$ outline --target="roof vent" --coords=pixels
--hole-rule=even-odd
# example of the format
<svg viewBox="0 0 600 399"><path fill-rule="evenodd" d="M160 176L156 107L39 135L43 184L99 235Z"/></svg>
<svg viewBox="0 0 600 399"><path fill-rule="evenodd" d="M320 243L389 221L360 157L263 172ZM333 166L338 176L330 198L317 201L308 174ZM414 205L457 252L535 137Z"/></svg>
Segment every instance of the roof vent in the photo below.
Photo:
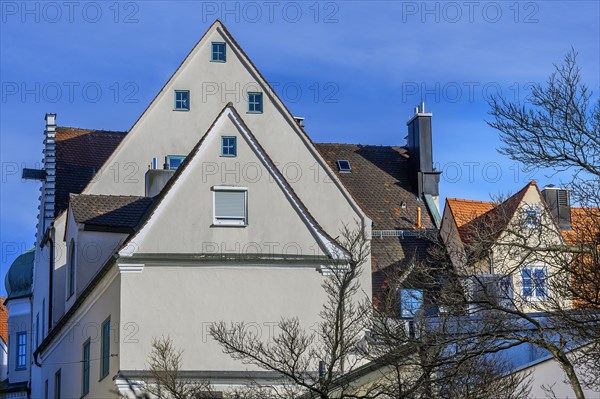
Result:
<svg viewBox="0 0 600 399"><path fill-rule="evenodd" d="M349 161L347 160L338 160L337 163L338 169L340 173L350 173L352 169Z"/></svg>
<svg viewBox="0 0 600 399"><path fill-rule="evenodd" d="M303 123L305 119L304 117L294 117L294 119L298 125L300 127L304 127L304 123Z"/></svg>

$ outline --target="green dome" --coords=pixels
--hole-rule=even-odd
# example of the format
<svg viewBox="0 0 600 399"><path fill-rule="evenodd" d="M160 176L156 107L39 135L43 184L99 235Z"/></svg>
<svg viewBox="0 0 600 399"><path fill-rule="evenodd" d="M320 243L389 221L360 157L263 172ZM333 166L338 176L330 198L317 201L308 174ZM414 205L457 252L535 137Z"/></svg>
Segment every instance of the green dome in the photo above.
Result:
<svg viewBox="0 0 600 399"><path fill-rule="evenodd" d="M7 300L31 295L32 291L33 270L35 249L33 248L18 256L12 264L7 273L5 279L5 285L8 295Z"/></svg>

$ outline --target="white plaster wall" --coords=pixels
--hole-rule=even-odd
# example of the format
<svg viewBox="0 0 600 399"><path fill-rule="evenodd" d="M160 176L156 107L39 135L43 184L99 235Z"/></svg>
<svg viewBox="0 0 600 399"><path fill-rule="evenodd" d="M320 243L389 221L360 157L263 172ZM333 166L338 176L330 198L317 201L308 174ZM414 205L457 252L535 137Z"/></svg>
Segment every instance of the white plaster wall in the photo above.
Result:
<svg viewBox="0 0 600 399"><path fill-rule="evenodd" d="M107 398L118 397L115 393L116 387L112 379L119 369L119 359L120 341L122 334L120 319L120 277L114 267L104 278L93 295L76 313L69 323L67 327L61 330L59 337L47 348L38 360L42 366L36 391L42 398L44 382L48 378L50 396L54 391L54 375L60 368L62 377L62 398L81 398L82 370L82 355L83 343L89 338L91 339L90 386L90 393L85 397L94 398ZM110 353L117 355L110 358L109 375L100 381L101 335L101 325L110 315L111 321L111 342Z"/></svg>
<svg viewBox="0 0 600 399"><path fill-rule="evenodd" d="M224 124L210 133L197 156L176 182L140 235L133 239L132 243L139 253L251 253L303 255L322 255L317 242L279 186L228 117ZM213 226L213 193L211 186L230 185L248 188L248 223L246 227ZM237 137L237 157L221 157L220 138L225 135ZM246 170L247 179L241 179L234 173L206 173L216 167L231 170Z"/></svg>
<svg viewBox="0 0 600 399"><path fill-rule="evenodd" d="M549 397L543 388L551 387L556 399L570 399L575 398L574 392L564 372L560 366L556 361L549 359L526 369L524 372L531 372L531 387L530 398L545 398ZM584 389L584 394L586 398L596 398L600 397L600 387L599 390L593 391L589 389ZM580 379L585 376L585 371L581 369L575 369Z"/></svg>
<svg viewBox="0 0 600 399"><path fill-rule="evenodd" d="M308 328L318 321L318 314L324 302L324 292L319 288L325 277L310 266L304 267L284 265L280 267L250 265L228 266L213 264L184 266L170 265L160 266L146 265L142 273L127 273L122 275L121 309L122 323L130 322L138 327L137 342L123 343L121 353L121 368L125 370L144 369L153 338L169 335L177 347L184 350L183 368L189 370L243 370L253 368L233 360L222 352L221 347L211 339L208 333L211 323L222 320L229 322L242 321L250 323L266 338L281 317L298 317L304 327Z"/></svg>

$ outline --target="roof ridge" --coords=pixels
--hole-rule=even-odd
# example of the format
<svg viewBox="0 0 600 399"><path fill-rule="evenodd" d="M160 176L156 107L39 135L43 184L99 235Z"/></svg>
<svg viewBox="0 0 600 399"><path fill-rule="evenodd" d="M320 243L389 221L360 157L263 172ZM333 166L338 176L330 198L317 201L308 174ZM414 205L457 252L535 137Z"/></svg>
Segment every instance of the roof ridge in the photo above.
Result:
<svg viewBox="0 0 600 399"><path fill-rule="evenodd" d="M315 143L315 145L336 145L357 146L370 147L381 148L385 148L394 147L405 148L408 146L404 145L387 145L371 144L351 143L334 143L328 142L330 143Z"/></svg>
<svg viewBox="0 0 600 399"><path fill-rule="evenodd" d="M500 203L493 201L485 201L479 200L465 199L453 197L447 197L446 200L455 201L459 201L477 203L489 204L493 205L496 204L500 204Z"/></svg>
<svg viewBox="0 0 600 399"><path fill-rule="evenodd" d="M128 131L124 130L110 130L102 129L84 128L69 126L58 126L55 128L60 129L68 129L81 131L85 131L89 133L94 133L98 132L98 133L119 134L128 133Z"/></svg>

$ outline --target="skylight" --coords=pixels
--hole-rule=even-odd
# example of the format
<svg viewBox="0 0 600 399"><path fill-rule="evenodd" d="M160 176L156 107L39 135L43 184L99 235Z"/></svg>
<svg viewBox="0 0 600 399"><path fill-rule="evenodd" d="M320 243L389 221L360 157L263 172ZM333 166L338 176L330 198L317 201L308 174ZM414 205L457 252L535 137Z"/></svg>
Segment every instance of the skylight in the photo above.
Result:
<svg viewBox="0 0 600 399"><path fill-rule="evenodd" d="M350 173L352 169L349 161L347 160L338 160L337 163L338 169L340 173Z"/></svg>

